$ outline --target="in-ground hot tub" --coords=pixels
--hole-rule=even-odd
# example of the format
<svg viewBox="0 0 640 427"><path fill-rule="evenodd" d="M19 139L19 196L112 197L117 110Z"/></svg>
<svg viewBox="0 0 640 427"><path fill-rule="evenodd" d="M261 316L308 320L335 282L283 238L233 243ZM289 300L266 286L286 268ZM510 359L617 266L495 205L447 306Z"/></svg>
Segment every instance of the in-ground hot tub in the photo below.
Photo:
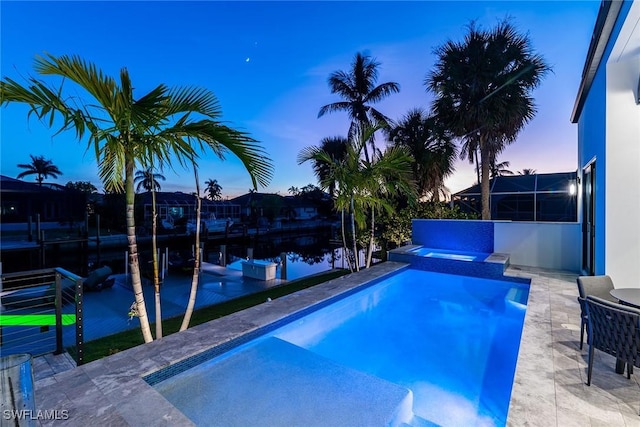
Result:
<svg viewBox="0 0 640 427"><path fill-rule="evenodd" d="M389 251L388 260L409 263L413 268L444 273L456 274L498 279L502 277L509 262L508 254L490 253L434 248L417 245L409 245Z"/></svg>
<svg viewBox="0 0 640 427"><path fill-rule="evenodd" d="M489 253L465 251L456 251L452 250L429 248L421 246L409 251L418 256L434 258L455 260L460 261L477 262L481 262L491 255Z"/></svg>

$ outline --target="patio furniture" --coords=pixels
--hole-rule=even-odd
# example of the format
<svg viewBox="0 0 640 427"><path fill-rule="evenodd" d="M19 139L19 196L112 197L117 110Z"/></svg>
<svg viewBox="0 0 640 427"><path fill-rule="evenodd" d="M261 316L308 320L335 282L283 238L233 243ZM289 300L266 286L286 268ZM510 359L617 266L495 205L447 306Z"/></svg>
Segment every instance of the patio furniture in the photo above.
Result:
<svg viewBox="0 0 640 427"><path fill-rule="evenodd" d="M631 306L635 308L640 308L640 288L618 288L610 291L610 295L617 300L620 304L627 305Z"/></svg>
<svg viewBox="0 0 640 427"><path fill-rule="evenodd" d="M610 295L610 291L614 289L614 286L611 278L607 275L601 275L597 276L579 276L577 279L577 283L579 295L578 301L579 301L581 309L581 324L580 349L583 349L584 334L588 323L586 307L584 305L584 300L590 295L612 302L617 302L619 301Z"/></svg>
<svg viewBox="0 0 640 427"><path fill-rule="evenodd" d="M589 295L584 302L587 310L589 327L588 340L589 348L587 385L590 386L594 356L594 348L616 357L618 364L623 363L627 364L627 379L633 372L633 366L640 366L639 344L640 310L631 307L608 301L604 299Z"/></svg>

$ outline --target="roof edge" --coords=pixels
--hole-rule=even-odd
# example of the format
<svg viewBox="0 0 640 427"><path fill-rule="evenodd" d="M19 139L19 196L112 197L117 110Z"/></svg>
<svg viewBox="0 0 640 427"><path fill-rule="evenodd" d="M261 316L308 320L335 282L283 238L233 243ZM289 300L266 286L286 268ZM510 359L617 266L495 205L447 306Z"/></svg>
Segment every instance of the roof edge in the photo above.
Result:
<svg viewBox="0 0 640 427"><path fill-rule="evenodd" d="M624 2L624 0L602 0L587 55L580 85L572 113L571 118L571 123L577 123L583 109L585 101L603 57L604 53L618 16Z"/></svg>

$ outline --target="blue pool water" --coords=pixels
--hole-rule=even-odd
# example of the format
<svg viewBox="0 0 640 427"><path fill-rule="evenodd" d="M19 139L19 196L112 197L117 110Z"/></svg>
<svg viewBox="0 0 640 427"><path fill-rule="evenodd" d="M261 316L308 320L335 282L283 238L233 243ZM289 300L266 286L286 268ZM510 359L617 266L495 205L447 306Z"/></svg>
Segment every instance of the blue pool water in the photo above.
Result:
<svg viewBox="0 0 640 427"><path fill-rule="evenodd" d="M485 260L490 254L486 253L463 251L458 251L442 249L436 249L425 247L420 247L409 251L416 255L425 257L434 258L446 259L460 261L474 261L479 262Z"/></svg>
<svg viewBox="0 0 640 427"><path fill-rule="evenodd" d="M217 357L159 383L153 386L185 414L197 423L212 415L205 402L220 400L216 387L222 381L215 367L276 337L341 366L373 376L408 389L412 393L411 412L423 422L446 426L470 425L483 426L505 426L529 288L524 284L406 269L378 283L276 329ZM264 392L265 399L273 393L281 384L270 384L270 389ZM249 382L245 386L249 390L253 385ZM231 425L222 419L221 425ZM243 362L248 369L251 363Z"/></svg>

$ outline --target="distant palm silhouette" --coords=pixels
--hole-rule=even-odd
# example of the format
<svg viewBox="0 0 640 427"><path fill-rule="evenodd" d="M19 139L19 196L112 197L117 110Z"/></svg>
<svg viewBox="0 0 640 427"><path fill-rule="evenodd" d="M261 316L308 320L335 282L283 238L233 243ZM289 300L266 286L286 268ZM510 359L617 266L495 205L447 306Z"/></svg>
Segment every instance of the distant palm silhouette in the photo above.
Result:
<svg viewBox="0 0 640 427"><path fill-rule="evenodd" d="M36 180L39 184L41 186L44 179L49 177L58 178L58 175L62 175L62 172L55 166L51 160L47 160L42 156L38 156L30 155L31 159L31 164L17 164L18 168L27 169L16 177L19 179L29 175L37 175Z"/></svg>
<svg viewBox="0 0 640 427"><path fill-rule="evenodd" d="M518 171L518 175L533 175L537 173L536 169L532 169L524 168L526 169L522 169L522 171Z"/></svg>
<svg viewBox="0 0 640 427"><path fill-rule="evenodd" d="M213 201L222 199L222 193L221 195L222 188L220 184L218 183L216 179L210 179L205 182L206 187L205 191L207 194L208 199Z"/></svg>
<svg viewBox="0 0 640 427"><path fill-rule="evenodd" d="M147 191L155 190L157 192L161 190L161 186L158 180L164 181L166 178L162 174L158 173L153 173L152 168L148 168L144 170L139 170L135 172L134 183L138 184L136 185L136 191L139 192L143 189Z"/></svg>
<svg viewBox="0 0 640 427"><path fill-rule="evenodd" d="M288 189L288 192L294 196L297 195L300 193L300 189L298 187L292 186Z"/></svg>
<svg viewBox="0 0 640 427"><path fill-rule="evenodd" d="M512 171L508 169L510 165L510 161L505 161L497 163L494 158L490 168L490 177L492 178L509 175L515 175Z"/></svg>

